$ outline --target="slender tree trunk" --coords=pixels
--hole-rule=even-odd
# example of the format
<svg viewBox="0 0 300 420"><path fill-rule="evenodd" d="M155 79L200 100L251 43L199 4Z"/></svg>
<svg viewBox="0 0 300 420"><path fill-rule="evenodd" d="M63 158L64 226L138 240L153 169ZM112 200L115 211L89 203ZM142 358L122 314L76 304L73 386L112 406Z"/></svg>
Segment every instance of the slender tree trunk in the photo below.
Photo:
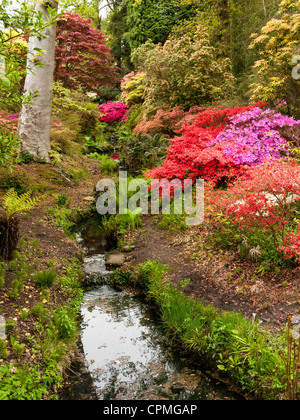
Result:
<svg viewBox="0 0 300 420"><path fill-rule="evenodd" d="M229 57L230 37L230 27L229 4L229 0L217 0L216 4L219 22L218 32L216 36L218 43L218 53L219 57Z"/></svg>
<svg viewBox="0 0 300 420"><path fill-rule="evenodd" d="M50 142L50 124L52 104L52 99L53 77L55 61L55 52L56 24L53 24L44 30L40 40L35 36L31 36L29 40L27 63L27 73L24 90L26 95L33 94L38 90L38 96L33 97L30 103L23 105L19 123L19 136L23 143L23 149L35 156L41 157L49 160ZM48 8L58 9L58 2L54 1L45 1L37 0L35 3L35 10L42 13L46 23L49 17ZM41 67L36 65L36 60L39 60ZM37 54L36 48L43 50Z"/></svg>

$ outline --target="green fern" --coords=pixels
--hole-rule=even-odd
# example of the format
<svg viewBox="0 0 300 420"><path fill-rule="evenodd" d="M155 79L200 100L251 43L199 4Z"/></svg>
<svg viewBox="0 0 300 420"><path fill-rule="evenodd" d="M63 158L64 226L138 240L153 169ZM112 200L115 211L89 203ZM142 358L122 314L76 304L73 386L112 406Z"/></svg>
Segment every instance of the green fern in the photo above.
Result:
<svg viewBox="0 0 300 420"><path fill-rule="evenodd" d="M31 192L27 192L19 196L14 189L11 189L4 195L2 207L4 208L7 219L11 219L16 213L30 210L37 206L38 203L41 199L41 197L37 197L31 198Z"/></svg>

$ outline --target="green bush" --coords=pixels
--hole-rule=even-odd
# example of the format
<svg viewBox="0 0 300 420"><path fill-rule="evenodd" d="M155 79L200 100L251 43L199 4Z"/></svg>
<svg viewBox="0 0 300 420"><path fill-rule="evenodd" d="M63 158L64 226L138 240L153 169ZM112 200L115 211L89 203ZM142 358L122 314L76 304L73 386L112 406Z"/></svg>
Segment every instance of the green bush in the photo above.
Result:
<svg viewBox="0 0 300 420"><path fill-rule="evenodd" d="M100 167L102 173L105 174L111 174L115 172L118 167L118 163L113 159L107 155L103 155L101 158Z"/></svg>
<svg viewBox="0 0 300 420"><path fill-rule="evenodd" d="M49 288L53 286L55 280L57 275L55 274L57 273L52 270L49 270L45 271L35 274L34 279L35 283L41 288L43 289L45 288Z"/></svg>
<svg viewBox="0 0 300 420"><path fill-rule="evenodd" d="M63 340L68 339L72 339L77 331L77 323L75 317L70 312L67 307L63 307L57 309L53 316L53 321L55 326L58 330L58 337Z"/></svg>

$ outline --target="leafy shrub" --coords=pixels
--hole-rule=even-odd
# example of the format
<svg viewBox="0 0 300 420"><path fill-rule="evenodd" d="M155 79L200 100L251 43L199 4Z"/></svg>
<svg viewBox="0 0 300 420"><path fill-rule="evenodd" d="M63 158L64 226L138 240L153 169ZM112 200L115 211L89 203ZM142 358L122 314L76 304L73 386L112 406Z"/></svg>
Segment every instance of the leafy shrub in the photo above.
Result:
<svg viewBox="0 0 300 420"><path fill-rule="evenodd" d="M58 330L58 334L60 339L71 339L77 331L77 323L73 316L70 313L70 312L67 307L62 307L57 309L53 316L53 321L55 326Z"/></svg>
<svg viewBox="0 0 300 420"><path fill-rule="evenodd" d="M145 87L144 80L147 74L143 72L132 72L126 75L125 75L121 83L122 95L121 97L123 102L127 104L130 107L135 104L142 103L144 100L145 91Z"/></svg>
<svg viewBox="0 0 300 420"><path fill-rule="evenodd" d="M217 100L230 96L232 92L234 78L231 72L231 67L229 59L216 60L216 50L210 43L206 31L200 26L193 39L187 36L177 39L168 40L163 44L154 45L150 40L132 52L132 60L138 71L146 73L144 81L146 87L144 104L148 115L153 115L157 109L167 109L181 106L186 109L194 105L205 105Z"/></svg>
<svg viewBox="0 0 300 420"><path fill-rule="evenodd" d="M261 29L260 34L253 34L254 39L250 47L258 51L259 56L253 68L254 78L254 82L251 87L252 95L252 100L263 100L274 103L277 100L285 100L289 107L289 111L298 118L300 118L300 81L295 79L292 72L293 68L297 64L292 62L293 57L300 54L300 47L299 43L300 33L300 21L299 2L292 0L282 0L279 7L278 14L273 18Z"/></svg>
<svg viewBox="0 0 300 420"><path fill-rule="evenodd" d="M137 171L141 168L152 168L161 163L166 156L166 149L169 144L169 140L162 138L160 134L157 134L153 136L145 135L132 136L128 134L123 136L119 139L119 144L121 145L120 152L120 157L125 166L133 170Z"/></svg>
<svg viewBox="0 0 300 420"><path fill-rule="evenodd" d="M114 172L117 168L118 167L118 163L108 155L102 155L100 165L101 172L104 174L110 174Z"/></svg>
<svg viewBox="0 0 300 420"><path fill-rule="evenodd" d="M52 270L49 270L45 271L38 273L35 274L34 279L35 283L41 288L43 289L52 287L56 278L56 273Z"/></svg>
<svg viewBox="0 0 300 420"><path fill-rule="evenodd" d="M4 166L6 168L11 167L19 161L18 157L18 153L21 143L21 142L16 136L18 124L18 120L13 115L12 119L6 112L0 111L0 166Z"/></svg>
<svg viewBox="0 0 300 420"><path fill-rule="evenodd" d="M29 183L30 179L28 175L22 174L22 175L6 173L7 174L1 174L0 177L0 188L4 190L8 190L13 189L17 192L18 195L21 195L25 193L29 190Z"/></svg>

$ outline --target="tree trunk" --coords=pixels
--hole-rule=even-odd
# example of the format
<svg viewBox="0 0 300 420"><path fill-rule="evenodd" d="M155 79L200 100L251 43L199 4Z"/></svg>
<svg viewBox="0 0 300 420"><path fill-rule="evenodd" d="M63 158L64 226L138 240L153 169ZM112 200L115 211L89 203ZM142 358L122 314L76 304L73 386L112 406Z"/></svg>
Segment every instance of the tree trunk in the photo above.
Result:
<svg viewBox="0 0 300 420"><path fill-rule="evenodd" d="M230 21L229 4L229 0L218 0L216 4L217 5L217 9L219 24L217 35L218 49L218 57L229 57L230 35Z"/></svg>
<svg viewBox="0 0 300 420"><path fill-rule="evenodd" d="M27 63L27 73L24 90L26 95L34 94L38 90L38 95L32 98L30 104L24 103L22 109L19 124L19 136L23 143L22 148L35 156L42 157L49 161L50 141L50 124L52 104L52 99L53 77L55 61L55 53L56 23L44 29L40 40L35 36L31 36L29 40ZM39 0L35 2L35 10L42 13L46 23L49 17L48 7L58 10L58 2L54 1L41 1ZM41 67L36 65L37 59L41 63ZM36 48L43 50L37 53Z"/></svg>
<svg viewBox="0 0 300 420"><path fill-rule="evenodd" d="M6 217L0 217L0 257L4 260L10 261L12 259L13 253L16 249L18 245L19 239L19 219L15 217L7 219Z"/></svg>

